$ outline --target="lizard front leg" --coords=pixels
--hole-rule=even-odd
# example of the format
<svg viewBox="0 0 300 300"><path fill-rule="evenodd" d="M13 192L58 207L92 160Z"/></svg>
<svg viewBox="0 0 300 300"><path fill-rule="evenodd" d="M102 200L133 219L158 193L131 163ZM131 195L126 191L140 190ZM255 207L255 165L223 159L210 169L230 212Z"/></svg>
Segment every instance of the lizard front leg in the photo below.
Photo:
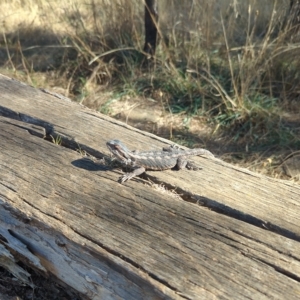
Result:
<svg viewBox="0 0 300 300"><path fill-rule="evenodd" d="M134 168L133 172L127 173L120 177L118 181L122 184L123 183L126 181L130 180L132 178L141 174L145 172L147 170L143 167L139 167L135 169Z"/></svg>

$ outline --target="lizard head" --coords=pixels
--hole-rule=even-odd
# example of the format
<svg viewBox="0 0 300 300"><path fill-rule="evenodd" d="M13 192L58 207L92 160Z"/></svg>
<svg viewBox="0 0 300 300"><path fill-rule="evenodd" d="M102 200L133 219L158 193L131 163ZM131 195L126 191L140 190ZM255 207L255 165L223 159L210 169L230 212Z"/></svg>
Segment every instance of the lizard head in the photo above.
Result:
<svg viewBox="0 0 300 300"><path fill-rule="evenodd" d="M129 155L130 151L126 146L121 143L121 141L117 140L111 140L106 143L106 144L108 148L115 157L120 161L126 164L130 163L131 160Z"/></svg>

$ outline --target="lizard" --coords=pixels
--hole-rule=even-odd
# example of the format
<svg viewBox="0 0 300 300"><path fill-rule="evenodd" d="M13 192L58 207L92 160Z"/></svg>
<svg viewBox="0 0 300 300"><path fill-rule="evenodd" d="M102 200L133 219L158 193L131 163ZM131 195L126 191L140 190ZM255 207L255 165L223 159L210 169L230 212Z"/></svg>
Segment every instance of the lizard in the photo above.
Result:
<svg viewBox="0 0 300 300"><path fill-rule="evenodd" d="M209 151L205 149L199 148L184 150L175 145L163 148L162 151L130 151L121 141L114 139L116 140L111 140L106 143L107 147L117 160L123 164L131 167L133 171L125 174L118 179L121 184L143 173L147 170L163 170L172 169L176 167L180 169L186 168L190 170L192 169L195 170L199 169L192 162L187 160L187 157L192 156L204 155L214 157L214 155Z"/></svg>

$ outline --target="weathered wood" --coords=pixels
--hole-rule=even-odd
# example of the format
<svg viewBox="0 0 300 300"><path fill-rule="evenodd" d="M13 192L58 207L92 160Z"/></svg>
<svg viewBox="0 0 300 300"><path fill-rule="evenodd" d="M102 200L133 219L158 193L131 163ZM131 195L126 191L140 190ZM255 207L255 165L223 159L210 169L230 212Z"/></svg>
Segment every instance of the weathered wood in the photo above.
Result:
<svg viewBox="0 0 300 300"><path fill-rule="evenodd" d="M166 141L135 129L73 103L54 97L0 75L0 130L0 246L0 259L7 250L13 257L12 261L18 259L47 276L53 276L89 299L269 299L299 299L300 290L299 203L300 189L297 185L264 177L216 160L201 158L194 159L204 168L198 172L184 171L148 172L150 179L171 188L175 186L179 192L177 196L153 185L143 183L139 177L121 186L117 181L120 170L110 170L100 161L94 162L80 155L76 148L84 149L100 157L108 153L104 142L113 138L119 138L131 148L148 149L164 145ZM65 148L43 139L44 128L48 136L63 136Z"/></svg>
<svg viewBox="0 0 300 300"><path fill-rule="evenodd" d="M168 187L173 188L182 193L185 200L203 204L211 208L247 221L270 229L281 230L286 233L300 237L300 216L298 212L300 208L300 186L289 182L278 180L260 175L241 168L236 167L221 161L198 157L192 159L204 169L197 172L181 171L147 172L151 180L158 183L167 183ZM5 116L44 127L48 135L55 136L61 136L67 145L75 149L82 149L99 158L109 154L105 141L115 138L122 140L129 148L141 150L156 148L160 150L166 143L173 144L166 140L139 130L101 114L90 110L75 103L70 102L51 96L31 87L0 75L0 115Z"/></svg>

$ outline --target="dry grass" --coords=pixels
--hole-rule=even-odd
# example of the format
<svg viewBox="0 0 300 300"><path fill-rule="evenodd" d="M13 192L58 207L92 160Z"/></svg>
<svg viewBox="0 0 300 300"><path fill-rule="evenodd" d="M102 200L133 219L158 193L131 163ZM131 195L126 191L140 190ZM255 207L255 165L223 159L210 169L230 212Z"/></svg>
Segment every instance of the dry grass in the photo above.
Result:
<svg viewBox="0 0 300 300"><path fill-rule="evenodd" d="M275 167L281 163L280 159L299 147L299 69L299 38L294 35L292 39L285 22L290 1L223 0L203 0L193 1L165 0L160 2L159 44L155 61L146 63L142 50L144 41L143 30L143 6L139 1L117 0L71 0L67 1L47 0L23 1L12 0L0 2L0 18L2 25L0 56L1 67L0 72L11 75L39 87L49 88L108 114L115 109L124 110L125 104L130 107L130 113L137 106L147 109L147 104L156 105L155 109L162 118L149 129L148 123L141 126L142 121L135 119L132 123L149 130L190 146L196 143L205 144L220 154L229 153L224 158L262 172L276 176ZM206 133L199 136L199 126L206 129L200 131ZM124 119L130 122L128 115Z"/></svg>

